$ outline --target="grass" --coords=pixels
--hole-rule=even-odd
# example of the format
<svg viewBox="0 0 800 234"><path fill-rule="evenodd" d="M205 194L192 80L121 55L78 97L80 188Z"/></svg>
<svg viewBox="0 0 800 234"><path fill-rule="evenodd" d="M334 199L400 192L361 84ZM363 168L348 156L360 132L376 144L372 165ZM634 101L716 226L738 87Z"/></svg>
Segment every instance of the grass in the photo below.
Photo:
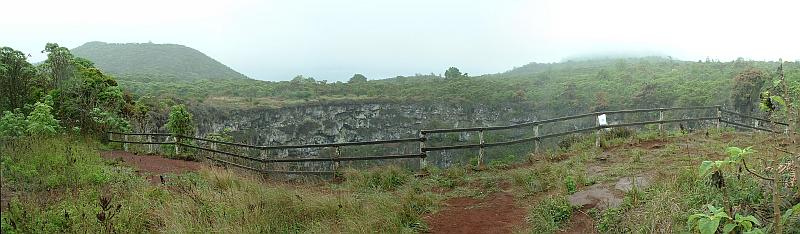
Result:
<svg viewBox="0 0 800 234"><path fill-rule="evenodd" d="M565 197L561 196L547 197L531 208L527 217L526 220L531 227L530 231L533 233L552 233L563 227L567 222L571 216L573 208Z"/></svg>
<svg viewBox="0 0 800 234"><path fill-rule="evenodd" d="M144 192L148 186L145 180L135 175L131 168L107 164L94 149L96 145L88 139L67 137L41 139L31 138L4 142L0 151L2 159L2 168L3 200L8 202L2 213L2 233L11 233L102 232L110 229L106 225L111 222L117 223L111 229L140 230L148 226L148 220L140 215L153 205L142 198L138 192ZM105 223L99 221L96 217L100 212L100 198L110 198L113 204L123 206L112 219L107 219Z"/></svg>
<svg viewBox="0 0 800 234"><path fill-rule="evenodd" d="M531 155L527 164L514 164L516 157L499 158L488 163L488 169L477 171L469 163L442 169L431 167L427 177L415 177L409 170L396 166L383 166L366 170L347 169L341 173L342 182L310 182L292 183L268 180L259 176L213 168L205 168L194 173L167 176L167 184L152 185L130 168L101 158L96 149L104 147L90 140L73 137L16 140L3 143L1 149L3 194L2 233L103 232L119 232L336 233L407 233L424 232L429 229L423 217L439 210L445 199L456 197L485 198L495 192L506 192L515 196L516 206L527 208L526 225L520 232L551 233L569 226L569 219L579 208L569 206L566 197L595 184L611 184L624 177L643 175L650 177L651 186L625 195L621 206L604 210L579 210L590 214L597 230L603 233L654 232L690 232L685 221L688 215L701 211L705 204L722 205L721 192L696 174L701 160L719 159L725 156L724 149L729 146L754 146L760 158L776 160L782 156L771 148L779 143L766 135L723 132L676 134L630 133L620 131L603 136L603 149L594 148L594 137L580 137L566 149L548 154ZM771 214L771 196L763 183L745 175L728 175L727 181L737 212L755 216L769 229ZM784 229L788 232L800 230L800 222L794 222ZM763 166L755 164L752 169L763 173ZM787 207L798 200L790 200L782 207ZM106 218L97 218L101 212Z"/></svg>
<svg viewBox="0 0 800 234"><path fill-rule="evenodd" d="M9 205L2 212L2 233L149 232L246 232L354 233L375 232L402 233L423 231L427 228L421 217L435 209L441 197L425 190L422 183L412 179L410 172L397 168L364 172L346 173L347 181L343 183L317 186L304 184L297 185L266 181L261 177L245 175L219 169L207 168L194 173L171 175L165 185L151 185L130 168L101 158L94 143L88 140L64 137L45 139L22 139L4 143L2 150L2 168L3 196L10 199Z"/></svg>

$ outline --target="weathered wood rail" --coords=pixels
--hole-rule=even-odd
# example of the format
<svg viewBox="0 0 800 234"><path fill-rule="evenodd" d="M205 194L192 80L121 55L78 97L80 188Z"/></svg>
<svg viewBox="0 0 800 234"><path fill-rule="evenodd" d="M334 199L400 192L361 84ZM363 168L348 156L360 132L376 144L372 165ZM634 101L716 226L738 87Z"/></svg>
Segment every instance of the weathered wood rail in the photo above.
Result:
<svg viewBox="0 0 800 234"><path fill-rule="evenodd" d="M428 152L459 149L479 148L478 161L479 165L483 160L485 148L525 143L533 143L535 152L539 151L542 140L576 133L596 131L599 136L601 130L618 127L639 126L657 124L659 131L664 131L664 124L682 122L705 121L713 121L716 128L720 128L723 123L735 127L777 133L789 133L788 124L726 110L719 106L700 106L698 107L682 107L603 111L501 126L437 129L420 130L418 137L385 140L316 144L265 146L254 145L222 141L192 136L177 135L166 133L130 133L108 132L108 141L122 143L125 150L128 151L128 144L138 144L149 145L148 151L153 153L153 145L174 145L175 154L180 153L180 147L189 148L209 152L213 156L204 156L208 159L220 163L264 173L299 173L326 174L334 172L338 169L339 162L348 161L378 160L419 158L420 169L425 168ZM330 157L294 158L277 158L253 157L218 149L217 145L224 145L262 151L267 155L266 150L277 150L323 148L333 148L336 152ZM350 157L342 157L340 147L371 145L380 145L416 142L420 145L417 153ZM274 170L261 169L227 160L217 155L223 155L248 161L253 163L264 164L294 162L331 162L330 171ZM437 146L427 146L426 142L430 134L451 133L458 132L478 132L479 143L473 144L468 144ZM541 135L539 129L542 125L589 117L594 118L594 126ZM601 124L600 117L614 114L643 113L658 112L658 120L644 121L627 123ZM490 131L527 128L533 131L533 136L494 142L485 142L484 133ZM697 110L714 111L717 115L691 118L664 119L664 113L678 110ZM208 147L184 143L181 139L187 139L205 143ZM127 136L147 136L147 141L129 141ZM742 119L753 120L753 125L737 122L732 116ZM154 141L152 137L165 137L165 141ZM596 137L596 146L600 147L600 138ZM777 126L784 126L783 131L775 130ZM114 135L122 136L115 140ZM772 126L762 126L766 124Z"/></svg>

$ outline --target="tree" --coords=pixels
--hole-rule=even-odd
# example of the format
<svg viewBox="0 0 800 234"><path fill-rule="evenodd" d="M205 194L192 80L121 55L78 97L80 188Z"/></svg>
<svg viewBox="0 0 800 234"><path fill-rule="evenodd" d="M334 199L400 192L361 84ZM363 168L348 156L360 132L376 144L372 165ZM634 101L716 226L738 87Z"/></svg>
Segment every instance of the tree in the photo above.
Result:
<svg viewBox="0 0 800 234"><path fill-rule="evenodd" d="M596 76L598 80L608 80L610 77L610 73L605 69L601 69L597 74L597 76Z"/></svg>
<svg viewBox="0 0 800 234"><path fill-rule="evenodd" d="M348 82L349 83L359 83L366 82L367 80L367 79L364 75L360 74L354 74L350 79Z"/></svg>
<svg viewBox="0 0 800 234"><path fill-rule="evenodd" d="M0 117L0 139L11 137L11 138L15 137L24 136L25 134L28 123L24 115L24 114L18 112L4 111L1 119Z"/></svg>
<svg viewBox="0 0 800 234"><path fill-rule="evenodd" d="M0 94L0 109L5 110L12 110L18 108L22 108L32 97L31 95L32 81L35 74L35 69L31 64L26 61L26 56L21 52L8 47L2 47L0 50Z"/></svg>
<svg viewBox="0 0 800 234"><path fill-rule="evenodd" d="M641 108L653 108L668 107L672 105L673 99L671 94L672 90L664 85L659 85L652 83L647 83L642 86L638 92L633 95L632 102L633 106Z"/></svg>
<svg viewBox="0 0 800 234"><path fill-rule="evenodd" d="M36 102L34 105L34 110L28 115L26 120L28 124L26 132L31 135L53 135L58 132L59 128L60 128L58 120L54 118L53 114L51 113L53 104L51 96L46 96L44 102Z"/></svg>
<svg viewBox="0 0 800 234"><path fill-rule="evenodd" d="M130 123L126 120L116 115L116 114L103 111L99 108L94 108L90 113L95 124L94 130L101 132L113 131L118 132L130 132Z"/></svg>
<svg viewBox="0 0 800 234"><path fill-rule="evenodd" d="M57 88L61 88L64 82L74 76L75 67L73 65L73 56L66 47L62 47L55 43L47 43L43 52L48 52L47 59L44 63L42 63L41 67L50 77L51 81L55 86Z"/></svg>
<svg viewBox="0 0 800 234"><path fill-rule="evenodd" d="M451 67L447 69L445 73L445 78L451 79L456 78L461 78L465 76L460 72L458 68L454 67Z"/></svg>
<svg viewBox="0 0 800 234"><path fill-rule="evenodd" d="M760 92L765 80L765 73L760 70L750 68L739 73L734 78L734 86L731 95L731 100L734 108L738 113L749 114L756 110L757 105L760 100Z"/></svg>
<svg viewBox="0 0 800 234"><path fill-rule="evenodd" d="M193 116L188 110L185 105L182 104L173 106L170 112L167 123L165 127L174 135L194 136L195 132L195 128L193 120Z"/></svg>

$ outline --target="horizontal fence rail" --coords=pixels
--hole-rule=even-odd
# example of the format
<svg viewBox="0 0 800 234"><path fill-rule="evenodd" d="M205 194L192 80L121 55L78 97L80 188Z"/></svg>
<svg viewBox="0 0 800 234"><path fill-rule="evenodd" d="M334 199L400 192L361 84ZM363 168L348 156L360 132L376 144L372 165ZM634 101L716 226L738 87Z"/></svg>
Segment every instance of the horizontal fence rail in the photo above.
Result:
<svg viewBox="0 0 800 234"><path fill-rule="evenodd" d="M336 172L339 162L419 158L421 170L425 165L428 152L450 150L479 148L478 162L480 166L486 148L533 142L535 146L534 151L538 151L540 142L545 139L578 133L596 131L598 135L603 129L657 124L661 132L664 124L699 121L714 121L718 129L722 123L737 127L775 133L782 133L774 129L758 125L762 123L785 127L783 133L789 133L788 124L743 114L723 109L719 106L699 106L691 107L657 108L608 111L595 112L501 126L476 127L420 130L418 137L383 140L332 143L267 146L254 145L223 141L192 136L177 135L166 133L132 133L108 132L108 142L123 143L124 147L128 151L128 144L151 145L149 151L153 152L152 145L170 145L174 145L175 153L179 154L179 146L211 153L215 156L204 156L209 160L223 164L263 173L330 174ZM262 151L271 150L306 149L321 148L335 148L335 155L328 157L300 158L261 158L248 156L218 149L217 144L226 146L243 148ZM419 153L414 153L350 157L341 157L339 147L406 143L419 143ZM218 154L240 159L248 162L262 164L298 162L331 162L331 171L275 170L269 170L246 165L217 157ZM479 143L437 146L427 146L428 136L435 133L479 132ZM540 135L539 127L546 124L578 119L592 117L596 124L591 127L578 128L571 130ZM598 119L602 115L641 113L658 112L659 120L644 121L627 123L601 124ZM526 128L534 131L534 136L495 142L485 142L484 137L484 132L519 128ZM713 110L717 116L710 116L690 118L664 119L664 112L677 110ZM753 126L730 119L724 119L722 114L728 114L728 117L734 116L740 119L747 119L755 121ZM212 144L211 148L185 143L181 139L193 140ZM148 141L129 141L127 136L148 136ZM165 141L153 141L152 137L165 137ZM124 139L113 139L114 135L121 135ZM599 146L599 137L596 137L596 145Z"/></svg>

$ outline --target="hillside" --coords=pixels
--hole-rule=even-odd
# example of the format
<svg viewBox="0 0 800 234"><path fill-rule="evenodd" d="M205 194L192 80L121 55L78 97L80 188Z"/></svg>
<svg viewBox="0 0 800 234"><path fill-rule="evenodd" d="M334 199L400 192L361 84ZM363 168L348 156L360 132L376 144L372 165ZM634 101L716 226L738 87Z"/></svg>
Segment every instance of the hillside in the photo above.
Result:
<svg viewBox="0 0 800 234"><path fill-rule="evenodd" d="M299 76L289 81L271 82L254 80L218 81L200 80L181 82L154 82L122 81L121 85L135 94L144 96L177 98L187 102L215 106L236 106L240 108L259 107L279 107L310 104L385 102L419 103L424 102L494 106L513 104L527 105L553 116L604 109L640 108L669 106L728 105L732 103L730 99L735 77L743 71L754 69L760 71L766 79L774 79L778 62L739 60L727 62L713 61L683 61L657 57L646 58L604 59L543 64L533 63L502 73L470 77L447 78L434 75L421 75L353 82L330 82ZM800 84L800 63L788 62L784 64L787 78L792 84Z"/></svg>
<svg viewBox="0 0 800 234"><path fill-rule="evenodd" d="M101 69L114 75L123 80L138 80L147 81L156 80L173 81L180 80L184 81L201 80L247 79L247 77L197 50L186 46L174 44L134 43L117 43L89 42L71 50L74 55L88 59L93 62Z"/></svg>

